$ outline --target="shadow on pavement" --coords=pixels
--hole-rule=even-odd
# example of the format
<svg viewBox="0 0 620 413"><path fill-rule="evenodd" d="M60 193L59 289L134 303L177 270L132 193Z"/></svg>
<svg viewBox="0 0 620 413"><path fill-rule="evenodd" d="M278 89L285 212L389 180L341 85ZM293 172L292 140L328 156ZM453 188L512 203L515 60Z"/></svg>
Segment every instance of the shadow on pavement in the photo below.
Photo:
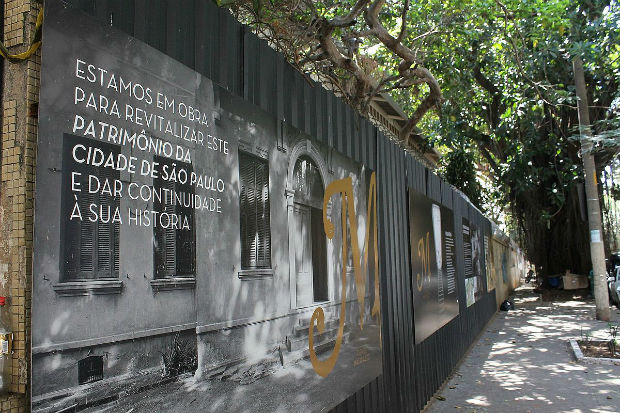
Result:
<svg viewBox="0 0 620 413"><path fill-rule="evenodd" d="M588 332L595 338L608 339L608 323L595 320L594 300L583 297L580 291L545 295L545 300L529 286L521 286L514 297L515 311L499 312L487 326L484 332L438 395L426 408L425 413L435 413L451 411L463 412L558 413L617 413L620 409L620 365L581 365L576 363L568 348L568 339L579 339L582 333ZM612 311L612 321L618 323L620 319L620 313L615 307Z"/></svg>

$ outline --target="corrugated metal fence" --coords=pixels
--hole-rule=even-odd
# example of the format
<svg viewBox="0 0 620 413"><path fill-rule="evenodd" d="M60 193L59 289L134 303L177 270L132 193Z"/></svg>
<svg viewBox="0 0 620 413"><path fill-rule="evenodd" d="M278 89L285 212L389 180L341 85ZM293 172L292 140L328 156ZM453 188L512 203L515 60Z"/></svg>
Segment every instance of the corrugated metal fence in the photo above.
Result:
<svg viewBox="0 0 620 413"><path fill-rule="evenodd" d="M283 122L301 130L376 171L378 176L379 234L384 350L382 375L335 408L333 412L419 412L444 381L495 311L495 292L489 293L469 308L465 307L465 292L459 287L460 315L420 344L415 345L410 267L407 195L407 188L411 187L454 210L456 251L462 250L461 217L467 218L481 228L489 228L489 222L460 195L330 92L313 83L285 62L284 58L235 20L227 10L218 8L211 0L69 0L71 4L101 21L143 41L209 78L228 91L258 106ZM463 255L457 253L457 284L464 286Z"/></svg>

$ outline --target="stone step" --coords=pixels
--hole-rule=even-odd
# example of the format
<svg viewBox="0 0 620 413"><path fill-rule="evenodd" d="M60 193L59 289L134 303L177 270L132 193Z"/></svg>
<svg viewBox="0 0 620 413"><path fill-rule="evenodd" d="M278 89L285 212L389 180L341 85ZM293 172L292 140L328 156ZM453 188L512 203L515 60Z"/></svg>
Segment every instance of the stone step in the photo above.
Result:
<svg viewBox="0 0 620 413"><path fill-rule="evenodd" d="M309 334L310 321L308 319L308 322L294 327L293 336L296 338L307 337ZM339 324L339 319L334 318L325 322L325 331L331 330L335 328L337 329ZM315 327L315 331L317 331L316 329Z"/></svg>
<svg viewBox="0 0 620 413"><path fill-rule="evenodd" d="M338 326L336 322L335 327L332 325L333 328L324 330L322 333L318 333L318 330L315 329L314 339L315 343L315 347L319 347L322 343L332 343L332 347L335 342L338 332ZM305 334L289 339L290 343L290 351L292 352L305 349L308 349L309 332L309 328L307 328ZM347 335L350 329L348 325L345 325L344 330L344 334Z"/></svg>
<svg viewBox="0 0 620 413"><path fill-rule="evenodd" d="M281 360L284 367L294 364L299 360L304 359L308 359L310 354L307 339L302 347L303 348L293 351L281 351ZM315 351L317 355L325 353L329 353L334 350L336 339L335 341L336 336L334 335L333 339L328 340L315 344ZM344 344L348 341L349 334L346 329L341 343Z"/></svg>

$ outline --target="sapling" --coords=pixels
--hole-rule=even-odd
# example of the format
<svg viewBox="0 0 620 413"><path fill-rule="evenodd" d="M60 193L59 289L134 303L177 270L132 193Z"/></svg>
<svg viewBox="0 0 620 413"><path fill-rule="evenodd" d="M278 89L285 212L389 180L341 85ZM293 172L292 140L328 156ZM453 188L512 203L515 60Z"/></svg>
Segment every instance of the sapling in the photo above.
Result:
<svg viewBox="0 0 620 413"><path fill-rule="evenodd" d="M581 332L582 337L582 341L585 345L587 351L589 351L591 343L591 332L583 332L583 329Z"/></svg>
<svg viewBox="0 0 620 413"><path fill-rule="evenodd" d="M608 342L608 346L612 357L615 357L617 345L618 345L616 338L617 336L618 330L620 327L620 325L616 324L610 322L609 324L608 322L610 340Z"/></svg>

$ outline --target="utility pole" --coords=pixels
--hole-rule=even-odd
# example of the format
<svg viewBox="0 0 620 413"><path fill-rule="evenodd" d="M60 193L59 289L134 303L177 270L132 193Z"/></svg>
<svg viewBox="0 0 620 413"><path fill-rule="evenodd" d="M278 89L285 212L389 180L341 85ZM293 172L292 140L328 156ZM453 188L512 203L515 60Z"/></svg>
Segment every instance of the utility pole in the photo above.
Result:
<svg viewBox="0 0 620 413"><path fill-rule="evenodd" d="M590 247L593 270L594 290L596 309L596 318L600 320L609 321L610 317L609 300L607 288L607 279L602 229L595 162L592 152L593 143L591 137L589 110L582 59L578 57L573 60L574 75L578 102L578 112L581 140L581 154L583 162L588 219L590 234Z"/></svg>

